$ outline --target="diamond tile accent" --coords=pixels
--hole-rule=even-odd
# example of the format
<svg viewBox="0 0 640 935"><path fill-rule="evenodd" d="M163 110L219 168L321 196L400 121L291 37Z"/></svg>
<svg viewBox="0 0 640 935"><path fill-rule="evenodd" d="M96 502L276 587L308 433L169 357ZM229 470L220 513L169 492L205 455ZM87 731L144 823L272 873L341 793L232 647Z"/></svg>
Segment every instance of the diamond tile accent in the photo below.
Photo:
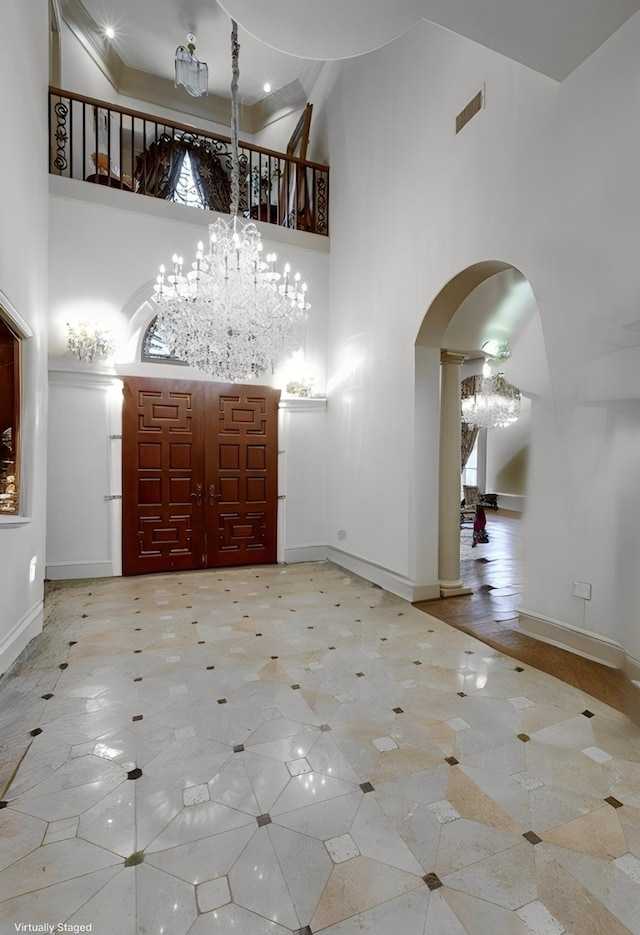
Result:
<svg viewBox="0 0 640 935"><path fill-rule="evenodd" d="M350 834L346 833L337 837L330 839L325 842L325 846L333 862L337 864L342 863L361 854L358 848Z"/></svg>
<svg viewBox="0 0 640 935"><path fill-rule="evenodd" d="M143 715L137 715L132 717L132 721L135 722L143 720Z"/></svg>
<svg viewBox="0 0 640 935"><path fill-rule="evenodd" d="M54 697L53 693L47 693L40 697L45 700L48 700Z"/></svg>
<svg viewBox="0 0 640 935"><path fill-rule="evenodd" d="M446 824L460 818L461 816L449 801L445 799L431 804L427 806L428 810L432 812L437 820L441 824Z"/></svg>
<svg viewBox="0 0 640 935"><path fill-rule="evenodd" d="M623 803L618 800L613 796L609 796L603 800L616 809L623 807Z"/></svg>
<svg viewBox="0 0 640 935"><path fill-rule="evenodd" d="M524 733L522 733L517 735L517 738L524 743L529 742L531 738L530 737L530 736Z"/></svg>
<svg viewBox="0 0 640 935"><path fill-rule="evenodd" d="M292 933L292 935L313 935L312 931L309 926L305 926L305 927L297 930Z"/></svg>
<svg viewBox="0 0 640 935"><path fill-rule="evenodd" d="M452 766L460 764L459 763L459 762L454 756L450 756L445 758L445 760L448 764Z"/></svg>
<svg viewBox="0 0 640 935"><path fill-rule="evenodd" d="M306 758L300 758L295 760L289 761L285 764L291 776L299 776L313 771L311 766Z"/></svg>
<svg viewBox="0 0 640 935"><path fill-rule="evenodd" d="M302 687L298 684L292 684L291 687L294 690L298 690Z"/></svg>
<svg viewBox="0 0 640 935"><path fill-rule="evenodd" d="M581 714L587 718L591 718L595 716L595 714L587 709L581 713Z"/></svg>
<svg viewBox="0 0 640 935"><path fill-rule="evenodd" d="M612 760L612 758L610 754L598 747L588 747L581 750L584 754L593 760L599 763L603 763Z"/></svg>
<svg viewBox="0 0 640 935"><path fill-rule="evenodd" d="M222 876L214 880L196 885L196 895L198 907L201 913L206 913L217 909L231 902L231 895L227 876Z"/></svg>
<svg viewBox="0 0 640 935"><path fill-rule="evenodd" d="M360 678L365 676L365 673L363 672L358 672L357 674L356 672L356 676Z"/></svg>
<svg viewBox="0 0 640 935"><path fill-rule="evenodd" d="M236 753L242 752L246 749L245 748L243 744L233 745L233 752Z"/></svg>
<svg viewBox="0 0 640 935"><path fill-rule="evenodd" d="M509 698L508 700L511 705L517 710L524 710L534 706L534 702L533 702L525 696L516 696L518 697Z"/></svg>
<svg viewBox="0 0 640 935"><path fill-rule="evenodd" d="M31 729L30 734L33 738L37 736L43 732L41 728L36 728L32 730Z"/></svg>
<svg viewBox="0 0 640 935"><path fill-rule="evenodd" d="M367 793L375 791L374 790L374 786L370 783L372 782L365 782L360 784L360 789L361 789L363 793Z"/></svg>
<svg viewBox="0 0 640 935"><path fill-rule="evenodd" d="M227 699L225 698L220 698L222 699L218 699L217 703L220 704L227 704Z"/></svg>
<svg viewBox="0 0 640 935"><path fill-rule="evenodd" d="M628 853L616 859L613 862L616 867L621 870L630 877L637 883L640 883L640 859L633 854Z"/></svg>
<svg viewBox="0 0 640 935"><path fill-rule="evenodd" d="M394 740L388 736L377 738L372 741L378 750L382 752L387 752L398 748L398 747Z"/></svg>
<svg viewBox="0 0 640 935"><path fill-rule="evenodd" d="M322 732L326 732L331 731L331 729L330 725L326 724L322 724L321 726L320 724L319 730Z"/></svg>
<svg viewBox="0 0 640 935"><path fill-rule="evenodd" d="M404 713L404 710L400 707L396 707L392 709L394 713L399 714Z"/></svg>
<svg viewBox="0 0 640 935"><path fill-rule="evenodd" d="M136 780L140 778L143 774L141 768L135 768L127 773L127 780Z"/></svg>
<svg viewBox="0 0 640 935"><path fill-rule="evenodd" d="M526 770L518 773L511 774L510 778L519 785L526 791L533 791L544 786L544 782L534 775Z"/></svg>
<svg viewBox="0 0 640 935"><path fill-rule="evenodd" d="M183 802L185 806L189 806L206 802L210 800L210 795L208 787L206 784L202 784L188 787L183 791Z"/></svg>
<svg viewBox="0 0 640 935"><path fill-rule="evenodd" d="M463 730L470 729L470 725L465 721L461 718L458 717L454 718L448 719L445 723L455 731L459 731Z"/></svg>
<svg viewBox="0 0 640 935"><path fill-rule="evenodd" d="M269 814L267 813L257 816L256 820L259 827L263 827L273 822Z"/></svg>
<svg viewBox="0 0 640 935"><path fill-rule="evenodd" d="M533 845L536 845L542 841L542 840L536 833L532 831L527 832L523 833L523 837Z"/></svg>
<svg viewBox="0 0 640 935"><path fill-rule="evenodd" d="M434 873L428 873L422 878L430 890L435 890L443 885L441 881L438 876Z"/></svg>
<svg viewBox="0 0 640 935"><path fill-rule="evenodd" d="M535 900L515 910L516 915L524 922L526 927L535 935L563 935L566 931L564 927L548 910L541 901Z"/></svg>

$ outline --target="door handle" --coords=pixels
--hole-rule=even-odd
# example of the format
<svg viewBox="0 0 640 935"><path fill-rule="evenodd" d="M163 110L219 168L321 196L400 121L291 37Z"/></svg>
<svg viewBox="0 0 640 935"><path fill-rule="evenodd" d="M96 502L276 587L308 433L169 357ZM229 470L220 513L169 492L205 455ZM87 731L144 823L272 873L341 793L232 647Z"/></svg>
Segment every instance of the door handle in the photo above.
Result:
<svg viewBox="0 0 640 935"><path fill-rule="evenodd" d="M221 493L215 494L215 484L209 484L209 506L213 506L216 499L221 497Z"/></svg>
<svg viewBox="0 0 640 935"><path fill-rule="evenodd" d="M196 490L190 494L190 498L196 498L196 506L202 506L203 500L203 490L204 484L196 484Z"/></svg>

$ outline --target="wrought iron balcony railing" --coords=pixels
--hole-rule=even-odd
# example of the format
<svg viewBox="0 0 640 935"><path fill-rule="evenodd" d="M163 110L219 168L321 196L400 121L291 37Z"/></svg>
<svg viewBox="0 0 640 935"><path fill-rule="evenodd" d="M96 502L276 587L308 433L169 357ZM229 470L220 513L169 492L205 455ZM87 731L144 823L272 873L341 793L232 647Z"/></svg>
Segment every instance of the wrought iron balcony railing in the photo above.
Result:
<svg viewBox="0 0 640 935"><path fill-rule="evenodd" d="M50 150L49 173L229 214L230 203L231 139L55 88L49 88ZM240 213L249 218L324 235L328 234L329 167L241 142L239 146L240 178Z"/></svg>

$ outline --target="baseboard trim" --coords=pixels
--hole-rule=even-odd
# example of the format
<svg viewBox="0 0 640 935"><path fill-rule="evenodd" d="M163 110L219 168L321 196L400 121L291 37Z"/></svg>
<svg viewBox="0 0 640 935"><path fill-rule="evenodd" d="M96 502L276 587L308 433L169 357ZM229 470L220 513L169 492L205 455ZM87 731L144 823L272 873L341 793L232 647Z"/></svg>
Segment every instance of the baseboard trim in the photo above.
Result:
<svg viewBox="0 0 640 935"><path fill-rule="evenodd" d="M285 549L283 559L285 564L294 564L308 562L323 561L327 559L327 550L326 546L300 546Z"/></svg>
<svg viewBox="0 0 640 935"><path fill-rule="evenodd" d="M548 644L553 645L612 668L626 670L628 657L621 645L603 636L586 632L566 623L534 614L522 608L519 615L519 629L524 633Z"/></svg>
<svg viewBox="0 0 640 935"><path fill-rule="evenodd" d="M44 605L42 600L36 603L16 624L0 644L0 675L8 670L31 640L42 632Z"/></svg>
<svg viewBox="0 0 640 935"><path fill-rule="evenodd" d="M440 587L439 582L435 582L431 585L416 585L409 580L388 569L329 546L326 549L326 558L334 564L363 578L379 586L411 603L424 600L437 599L440 595Z"/></svg>
<svg viewBox="0 0 640 935"><path fill-rule="evenodd" d="M114 577L113 564L111 561L88 561L86 562L63 562L57 563L55 562L46 564L45 574L47 579L52 580L69 580L104 577Z"/></svg>

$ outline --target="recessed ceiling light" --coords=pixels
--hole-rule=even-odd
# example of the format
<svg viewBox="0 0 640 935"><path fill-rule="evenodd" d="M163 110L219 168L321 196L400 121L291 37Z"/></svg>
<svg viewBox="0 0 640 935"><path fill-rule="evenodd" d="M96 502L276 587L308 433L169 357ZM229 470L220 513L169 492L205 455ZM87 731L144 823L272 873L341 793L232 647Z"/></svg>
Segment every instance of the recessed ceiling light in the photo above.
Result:
<svg viewBox="0 0 640 935"><path fill-rule="evenodd" d="M271 92L271 84L267 82L263 85L263 91L267 94Z"/></svg>
<svg viewBox="0 0 640 935"><path fill-rule="evenodd" d="M111 39L115 38L115 32L114 28L110 26L106 26L105 29L105 34L107 38Z"/></svg>

